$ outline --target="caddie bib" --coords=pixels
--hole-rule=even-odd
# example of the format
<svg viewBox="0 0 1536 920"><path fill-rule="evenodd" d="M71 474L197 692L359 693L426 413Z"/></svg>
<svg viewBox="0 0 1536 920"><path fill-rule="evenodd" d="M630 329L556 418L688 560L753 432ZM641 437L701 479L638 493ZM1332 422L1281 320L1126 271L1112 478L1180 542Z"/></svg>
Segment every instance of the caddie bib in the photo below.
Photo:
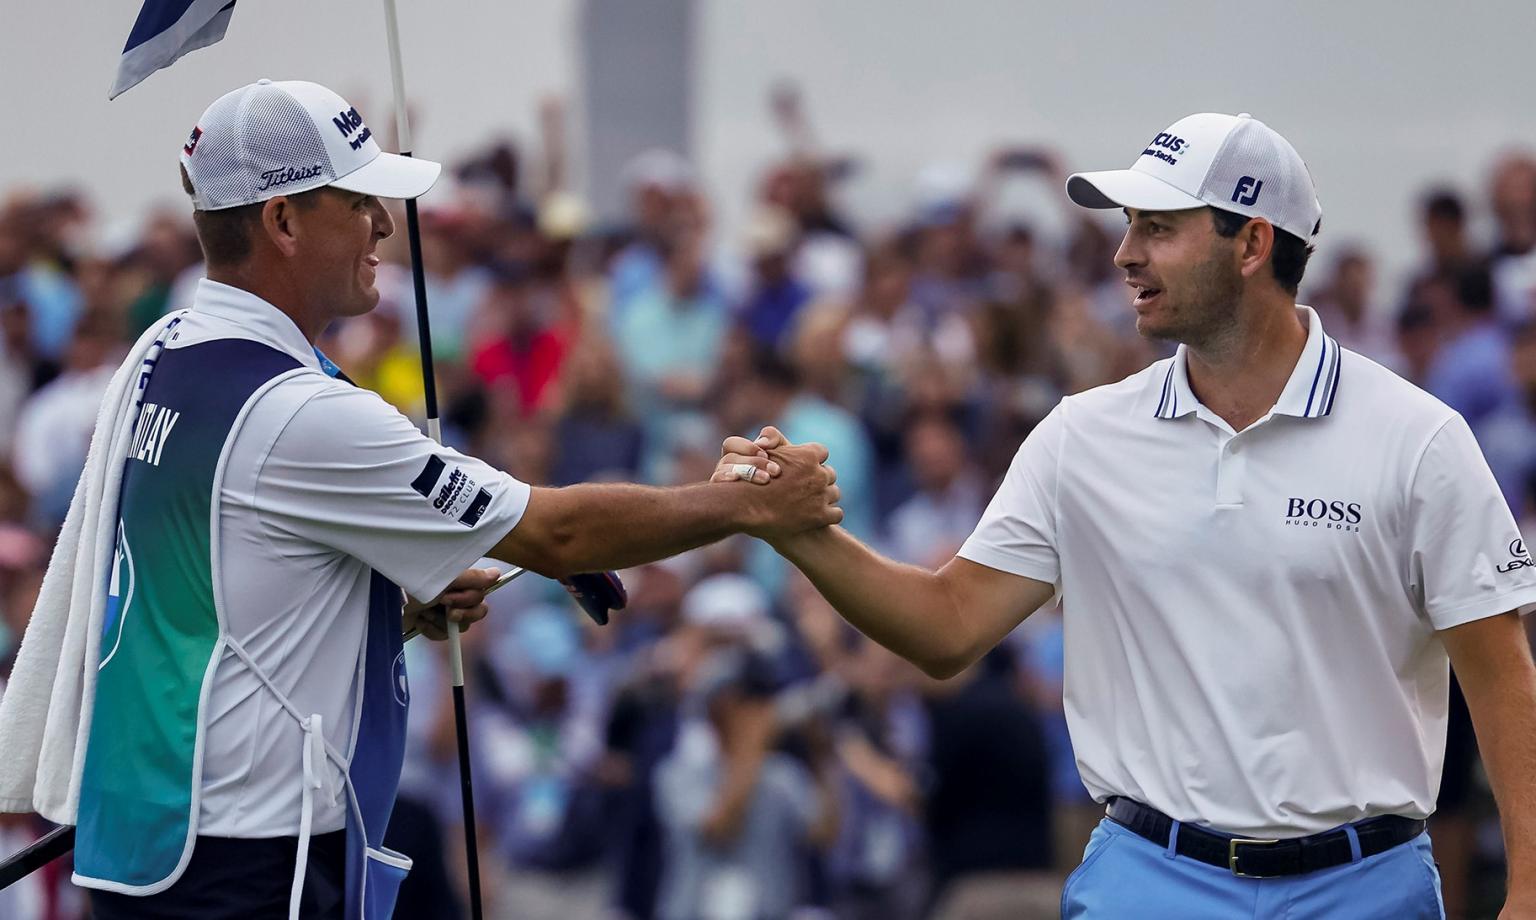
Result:
<svg viewBox="0 0 1536 920"><path fill-rule="evenodd" d="M312 796L320 792L327 759L346 773L348 917L388 917L410 860L382 848L402 764L408 693L400 629L401 590L375 571L371 576L367 636L356 661L335 664L358 669L362 685L351 751L339 751L325 742L319 716L299 712L229 634L220 611L219 498L226 457L248 409L266 390L293 373L313 373L292 356L257 341L228 338L159 350L141 395L124 476L92 719L81 781L74 877L83 885L133 895L152 895L173 886L190 859L196 840L208 696L217 667L247 667L304 730L303 748L292 753L304 766L303 812L291 910L296 911L305 868ZM330 361L321 360L327 374L341 376Z"/></svg>

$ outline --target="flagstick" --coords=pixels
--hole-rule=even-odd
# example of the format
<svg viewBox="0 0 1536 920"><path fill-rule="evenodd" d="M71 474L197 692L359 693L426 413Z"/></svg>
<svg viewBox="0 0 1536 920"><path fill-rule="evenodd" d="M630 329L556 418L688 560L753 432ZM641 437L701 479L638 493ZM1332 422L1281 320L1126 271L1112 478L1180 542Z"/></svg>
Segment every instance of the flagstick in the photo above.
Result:
<svg viewBox="0 0 1536 920"><path fill-rule="evenodd" d="M449 619L447 629L454 704L471 913L472 920L481 920L483 914L481 896L464 683L464 668L459 624ZM414 198L405 201L407 230L411 259L428 431L433 440L442 443L441 427L439 419L417 203ZM407 109L395 0L383 0L389 50L398 142L403 156L411 156L413 146Z"/></svg>

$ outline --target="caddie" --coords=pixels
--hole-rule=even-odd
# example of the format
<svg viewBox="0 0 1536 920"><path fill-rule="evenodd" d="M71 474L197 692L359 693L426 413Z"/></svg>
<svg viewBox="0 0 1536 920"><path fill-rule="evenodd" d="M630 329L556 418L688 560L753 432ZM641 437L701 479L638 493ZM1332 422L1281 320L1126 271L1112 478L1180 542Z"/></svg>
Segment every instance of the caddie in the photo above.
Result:
<svg viewBox="0 0 1536 920"><path fill-rule="evenodd" d="M312 344L331 322L375 308L376 246L394 230L381 198L415 198L433 186L440 165L382 152L357 109L317 83L257 81L220 97L202 114L180 156L208 271L191 305L155 325L137 344L109 387L88 461L0 711L0 809L36 811L77 828L74 880L90 890L94 918L388 917L410 860L381 846L401 769L408 686L401 631L437 601L468 621L484 615L483 594L496 572L467 568L486 555L553 577L639 565L739 532L779 535L840 520L837 486L820 447L781 453L773 483L754 491L707 483L664 490L621 484L540 489L429 439L374 393L355 387ZM744 466L734 475L767 479L767 472Z"/></svg>

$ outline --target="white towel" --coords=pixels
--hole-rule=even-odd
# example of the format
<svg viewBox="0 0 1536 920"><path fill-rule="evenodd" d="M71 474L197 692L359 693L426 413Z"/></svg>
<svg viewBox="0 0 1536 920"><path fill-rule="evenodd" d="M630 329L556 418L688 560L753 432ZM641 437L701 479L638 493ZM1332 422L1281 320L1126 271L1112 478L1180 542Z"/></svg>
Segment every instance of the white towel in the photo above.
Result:
<svg viewBox="0 0 1536 920"><path fill-rule="evenodd" d="M101 405L83 471L55 547L5 693L0 698L0 812L36 812L55 823L75 825L86 744L89 734L111 562L114 551L120 489L138 403L165 334L187 311L179 311L160 320L142 335L111 379Z"/></svg>

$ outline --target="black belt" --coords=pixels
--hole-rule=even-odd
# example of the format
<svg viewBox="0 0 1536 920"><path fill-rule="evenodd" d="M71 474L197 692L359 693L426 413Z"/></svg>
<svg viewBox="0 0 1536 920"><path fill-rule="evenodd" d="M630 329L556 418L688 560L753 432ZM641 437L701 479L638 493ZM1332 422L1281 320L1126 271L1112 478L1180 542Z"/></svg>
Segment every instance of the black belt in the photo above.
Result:
<svg viewBox="0 0 1536 920"><path fill-rule="evenodd" d="M1349 863L1353 860L1348 832L1339 828L1303 837L1282 839L1259 839L1228 836L1187 824L1180 824L1176 847L1177 854L1230 871L1234 876L1260 878L1299 875ZM1352 825L1358 838L1361 858L1377 854L1414 839L1425 831L1426 821L1393 815L1365 819ZM1153 808L1123 797L1109 799L1107 816L1147 840L1166 847L1174 820Z"/></svg>

